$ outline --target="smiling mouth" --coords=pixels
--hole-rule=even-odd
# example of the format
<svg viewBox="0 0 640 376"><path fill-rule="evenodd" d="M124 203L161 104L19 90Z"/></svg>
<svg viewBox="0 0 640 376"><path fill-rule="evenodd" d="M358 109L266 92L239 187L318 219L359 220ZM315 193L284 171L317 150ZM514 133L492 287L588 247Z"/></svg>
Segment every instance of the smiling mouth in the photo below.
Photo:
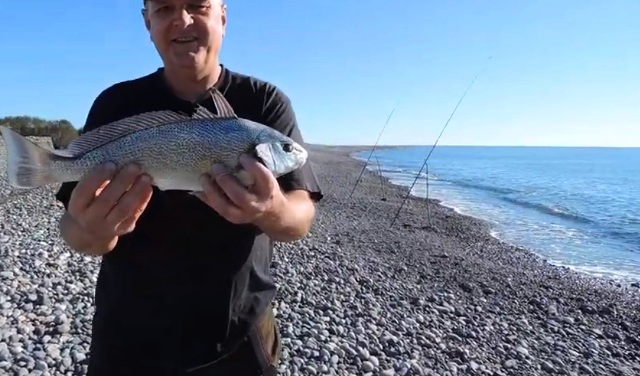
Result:
<svg viewBox="0 0 640 376"><path fill-rule="evenodd" d="M190 43L195 42L199 39L198 38L194 36L189 36L187 37L183 37L175 38L171 41L174 43L182 44L186 44Z"/></svg>

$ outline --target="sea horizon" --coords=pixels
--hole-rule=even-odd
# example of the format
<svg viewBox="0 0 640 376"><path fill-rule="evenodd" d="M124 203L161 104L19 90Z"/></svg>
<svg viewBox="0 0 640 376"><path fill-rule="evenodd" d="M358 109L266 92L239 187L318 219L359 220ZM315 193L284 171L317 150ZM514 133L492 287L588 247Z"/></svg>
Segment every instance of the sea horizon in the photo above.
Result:
<svg viewBox="0 0 640 376"><path fill-rule="evenodd" d="M555 149L559 148L574 149L640 149L640 145L636 146L618 146L596 145L592 146L578 145L476 145L454 144L438 144L435 149L444 147L451 148L546 148ZM377 145L371 144L325 144L308 142L307 145L314 147L326 147L349 148L365 148L370 149L375 147L376 151L389 148L404 148L425 147L432 148L434 144L381 144Z"/></svg>

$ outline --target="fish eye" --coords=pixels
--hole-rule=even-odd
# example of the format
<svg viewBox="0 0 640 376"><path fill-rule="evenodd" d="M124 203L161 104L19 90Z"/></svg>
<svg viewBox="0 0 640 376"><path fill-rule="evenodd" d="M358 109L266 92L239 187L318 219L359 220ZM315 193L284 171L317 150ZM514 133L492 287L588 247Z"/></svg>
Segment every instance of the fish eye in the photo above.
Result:
<svg viewBox="0 0 640 376"><path fill-rule="evenodd" d="M284 152L289 153L293 151L294 150L293 145L289 143L284 143L282 147Z"/></svg>

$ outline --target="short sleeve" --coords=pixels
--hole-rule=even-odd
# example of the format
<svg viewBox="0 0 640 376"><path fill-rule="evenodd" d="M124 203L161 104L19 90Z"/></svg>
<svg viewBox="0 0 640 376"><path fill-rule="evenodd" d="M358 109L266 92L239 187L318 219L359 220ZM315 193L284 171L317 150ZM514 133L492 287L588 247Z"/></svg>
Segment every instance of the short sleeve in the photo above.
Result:
<svg viewBox="0 0 640 376"><path fill-rule="evenodd" d="M296 116L289 98L280 90L273 86L271 86L266 94L263 109L263 116L265 125L269 125L295 141L304 147L305 145L301 132L298 126ZM281 189L286 192L297 190L304 190L308 191L315 202L320 201L323 197L323 193L310 161L311 157L309 157L303 167L278 178Z"/></svg>
<svg viewBox="0 0 640 376"><path fill-rule="evenodd" d="M113 115L113 99L114 95L111 94L111 88L110 88L100 93L94 101L88 113L84 127L80 129L79 134L83 134L111 121L110 119ZM65 209L68 209L68 205L71 195L77 184L77 182L66 182L61 184L60 188L55 195L56 199L64 205Z"/></svg>

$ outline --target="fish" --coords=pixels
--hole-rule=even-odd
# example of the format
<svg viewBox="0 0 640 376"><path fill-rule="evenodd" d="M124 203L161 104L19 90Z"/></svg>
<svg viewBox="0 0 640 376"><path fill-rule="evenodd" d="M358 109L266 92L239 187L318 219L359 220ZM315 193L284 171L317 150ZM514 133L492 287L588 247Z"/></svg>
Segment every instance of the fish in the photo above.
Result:
<svg viewBox="0 0 640 376"><path fill-rule="evenodd" d="M201 106L191 115L170 110L152 111L124 118L104 125L82 134L71 142L66 149L46 149L5 126L0 127L0 131L5 141L7 161L7 180L13 188L30 189L61 183L78 181L97 166L107 162L115 163L118 168L130 163L137 163L152 179L152 184L161 190L179 190L197 193L203 190L200 180L202 174L210 172L214 164L223 164L230 169L243 186L248 187L253 184L253 177L240 166L239 159L242 154L249 154L258 160L277 178L302 167L307 162L308 154L304 147L279 131L266 125L240 117L228 110L216 114Z"/></svg>

